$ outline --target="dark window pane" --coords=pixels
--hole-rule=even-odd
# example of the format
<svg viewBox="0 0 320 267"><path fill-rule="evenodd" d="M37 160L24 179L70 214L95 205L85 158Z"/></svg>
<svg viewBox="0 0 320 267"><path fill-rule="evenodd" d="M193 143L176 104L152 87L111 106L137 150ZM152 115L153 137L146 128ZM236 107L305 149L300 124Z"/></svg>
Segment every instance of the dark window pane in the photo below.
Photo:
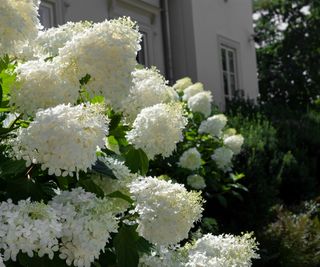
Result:
<svg viewBox="0 0 320 267"><path fill-rule="evenodd" d="M229 88L228 81L228 76L227 72L223 72L223 83L225 95L229 95L229 93L228 86Z"/></svg>
<svg viewBox="0 0 320 267"><path fill-rule="evenodd" d="M147 64L146 60L147 46L147 38L146 33L142 32L142 37L140 45L141 45L141 50L138 52L137 57L137 62L142 65L146 66Z"/></svg>
<svg viewBox="0 0 320 267"><path fill-rule="evenodd" d="M235 95L236 87L235 75L234 74L230 74L230 88L231 94L234 96Z"/></svg>
<svg viewBox="0 0 320 267"><path fill-rule="evenodd" d="M226 51L223 47L221 50L222 62L222 67L225 72L227 69L227 62L226 55Z"/></svg>
<svg viewBox="0 0 320 267"><path fill-rule="evenodd" d="M229 71L234 73L235 71L235 67L234 69L235 64L234 57L234 52L230 51L228 51L229 65Z"/></svg>

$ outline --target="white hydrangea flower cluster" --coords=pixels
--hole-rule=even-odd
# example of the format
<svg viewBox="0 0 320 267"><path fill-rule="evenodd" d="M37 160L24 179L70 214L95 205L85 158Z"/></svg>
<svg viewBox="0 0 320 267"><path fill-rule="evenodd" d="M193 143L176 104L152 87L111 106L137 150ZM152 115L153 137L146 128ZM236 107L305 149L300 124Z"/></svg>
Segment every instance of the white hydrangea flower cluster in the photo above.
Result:
<svg viewBox="0 0 320 267"><path fill-rule="evenodd" d="M177 104L158 104L151 107L144 108L138 115L133 124L133 129L128 132L126 136L129 143L133 144L135 148L139 149L140 147L146 153L149 159L153 159L155 155L161 154L164 158L170 156L175 149L177 143L183 139L182 131L187 123L187 119L183 115L183 111L181 105Z"/></svg>
<svg viewBox="0 0 320 267"><path fill-rule="evenodd" d="M188 99L188 108L193 112L197 112L201 113L206 117L207 117L211 114L212 96L211 92L209 91L202 91L204 92L200 92L194 95Z"/></svg>
<svg viewBox="0 0 320 267"><path fill-rule="evenodd" d="M18 46L27 41L35 39L38 33L38 29L40 28L40 24L38 18L38 10L40 1L36 0L1 0L0 11L0 57L6 54L15 55L17 51Z"/></svg>
<svg viewBox="0 0 320 267"><path fill-rule="evenodd" d="M229 136L224 139L224 145L233 151L234 155L236 155L240 153L242 145L243 145L244 139L242 135L238 134L239 135L233 135Z"/></svg>
<svg viewBox="0 0 320 267"><path fill-rule="evenodd" d="M43 203L35 202L33 203L28 200L20 200L16 206L10 199L6 202L0 202L0 247L4 252L4 261L11 260L16 261L16 257L19 252L25 253L32 258L35 252L40 256L47 254L50 259L52 259L55 252L59 250L58 240L61 236L61 226L59 219L55 210Z"/></svg>
<svg viewBox="0 0 320 267"><path fill-rule="evenodd" d="M110 104L116 111L121 110L125 98L129 95L129 91L132 83L131 72L134 71L136 64L136 56L137 52L140 48L140 42L141 36L134 24L129 18L121 18L119 19L97 23L83 32L78 34L62 48L59 51L59 56L55 58L57 64L63 65L64 70L71 76L77 76L75 80L79 80L88 74L92 77L85 87L91 96L102 95L105 97L106 103Z"/></svg>
<svg viewBox="0 0 320 267"><path fill-rule="evenodd" d="M199 82L196 83L191 85L184 89L182 99L184 101L188 101L190 98L198 93L203 92L204 90L203 84Z"/></svg>
<svg viewBox="0 0 320 267"><path fill-rule="evenodd" d="M59 66L51 62L42 60L29 61L16 67L17 80L11 91L11 95L10 104L18 111L27 115L34 115L39 108L45 109L63 103L67 104L70 103L75 104L79 95L79 86L74 85L73 83L62 77L59 71Z"/></svg>
<svg viewBox="0 0 320 267"><path fill-rule="evenodd" d="M210 117L203 121L201 123L198 130L198 133L203 134L201 133L206 133L211 135L212 136L217 137L221 137L223 128L224 128L227 122L227 117L223 114L219 114Z"/></svg>
<svg viewBox="0 0 320 267"><path fill-rule="evenodd" d="M152 106L156 104L163 103L168 103L174 101L178 99L178 95L173 89L173 88L168 86L165 79L155 67L149 68L137 69L132 73L133 81L133 85L130 90L130 94L124 107L125 114L130 120L134 120L139 112L144 108Z"/></svg>
<svg viewBox="0 0 320 267"><path fill-rule="evenodd" d="M188 256L188 261L185 267L224 267L228 266L241 267L248 267L252 265L252 259L256 259L260 256L256 253L257 249L257 244L255 240L252 236L253 235L248 233L241 236L234 236L229 234L216 236L209 234L204 235L203 237L197 240L193 246L189 249Z"/></svg>
<svg viewBox="0 0 320 267"><path fill-rule="evenodd" d="M58 27L53 27L48 29L44 31L39 31L38 36L35 41L33 45L34 52L37 56L42 58L51 57L57 56L59 53L59 49L65 46L67 42L72 40L73 36L84 31L93 25L92 23L85 21L79 22L68 22Z"/></svg>
<svg viewBox="0 0 320 267"><path fill-rule="evenodd" d="M0 249L4 252L3 261L11 260L16 261L16 257L19 252L26 253L29 257L33 257L35 253L39 256L47 255L52 260L55 252L59 253L60 259L65 259L67 264L82 267L89 267L93 261L99 257L110 237L110 233L117 232L118 222L116 215L118 212L118 207L114 204L113 199L106 198L102 199L97 198L94 194L85 192L82 188L77 188L70 191L63 191L52 199L47 205L41 202L32 202L29 200L22 200L15 204L10 200L0 203Z"/></svg>
<svg viewBox="0 0 320 267"><path fill-rule="evenodd" d="M173 86L173 87L176 91L181 92L187 88L188 86L192 85L192 82L190 78L188 77L183 77L185 78L178 79L174 85Z"/></svg>
<svg viewBox="0 0 320 267"><path fill-rule="evenodd" d="M43 110L37 112L34 121L30 123L29 127L22 129L18 134L17 138L13 140L13 155L18 159L25 159L28 167L32 163L40 163L43 170L48 169L50 175L62 176L71 175L75 172L77 173L81 170L86 172L95 162L97 158L96 153L97 147L103 148L105 144L104 138L108 133L108 118L102 114L102 108L99 104L91 105L80 105L72 107L69 105L62 104L55 107Z"/></svg>
<svg viewBox="0 0 320 267"><path fill-rule="evenodd" d="M4 265L2 256L0 253L0 267L5 267L5 265Z"/></svg>
<svg viewBox="0 0 320 267"><path fill-rule="evenodd" d="M184 247L169 248L161 248L153 251L151 255L143 256L140 260L139 267L160 267L164 266L169 267L228 267L232 266L237 267L248 267L252 266L252 259L257 259L260 257L257 253L257 243L252 234L246 233L241 236L223 235L215 236L211 234L207 234L195 241L194 244L187 243Z"/></svg>
<svg viewBox="0 0 320 267"><path fill-rule="evenodd" d="M197 190L200 190L205 188L206 186L205 180L202 176L197 174L192 174L194 175L189 175L187 178L187 184L193 188Z"/></svg>
<svg viewBox="0 0 320 267"><path fill-rule="evenodd" d="M144 255L139 259L139 267L184 267L185 262L185 258L181 255L175 250L177 248L169 248L161 246L162 247L155 248L155 250L150 253L150 255L146 254L142 254Z"/></svg>
<svg viewBox="0 0 320 267"><path fill-rule="evenodd" d="M173 245L188 237L189 230L193 227L194 223L201 218L202 208L202 201L199 193L195 192L188 192L182 184L175 184L170 181L166 181L151 177L146 177L133 181L130 185L130 191L136 201L135 211L139 214L137 230L139 234L152 243L161 246Z"/></svg>
<svg viewBox="0 0 320 267"><path fill-rule="evenodd" d="M104 251L104 248L110 237L110 233L117 232L118 222L115 213L118 212L111 199L106 198L102 199L97 198L94 194L86 192L81 188L76 188L70 192L65 191L53 198L49 205L55 209L61 221L62 227L62 236L59 251L59 256L61 259L65 259L67 264L82 267L90 267L92 262L96 259L98 259L101 251Z"/></svg>
<svg viewBox="0 0 320 267"><path fill-rule="evenodd" d="M231 166L231 161L234 154L232 150L226 147L220 147L214 150L214 154L211 157L216 163L219 168L225 171L226 170L228 170Z"/></svg>
<svg viewBox="0 0 320 267"><path fill-rule="evenodd" d="M178 165L183 168L185 168L191 170L195 170L200 168L201 166L201 155L195 147L191 148L187 149L189 150L184 151L182 155L180 157Z"/></svg>

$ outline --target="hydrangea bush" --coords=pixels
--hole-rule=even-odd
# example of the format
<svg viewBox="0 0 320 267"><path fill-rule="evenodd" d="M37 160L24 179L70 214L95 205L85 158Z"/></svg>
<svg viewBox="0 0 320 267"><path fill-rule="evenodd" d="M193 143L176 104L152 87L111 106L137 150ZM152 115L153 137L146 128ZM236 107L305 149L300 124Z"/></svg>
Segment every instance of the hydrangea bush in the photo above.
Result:
<svg viewBox="0 0 320 267"><path fill-rule="evenodd" d="M206 159L211 161L220 172L230 172L232 155L239 153L242 139L224 130L224 122L218 119L220 126L213 126L210 121L212 96L200 83L192 85L190 80L178 81L175 88L168 86L165 80L155 68L145 69L138 68L136 58L140 45L141 37L135 24L128 17L99 23L70 23L50 30L38 32L40 28L37 16L38 0L4 0L0 10L0 130L0 266L117 266L122 267L131 266L250 266L252 258L258 258L256 243L253 237L216 236L208 235L191 240L189 233L201 220L204 202L200 191L191 190L182 183L188 181L193 189L204 189L208 180L201 177ZM181 156L174 166L190 171L183 182L180 173L170 179L163 179L165 172L156 174L149 167L160 159L164 160L181 151ZM194 140L190 143L190 137L193 133L196 116L203 125L198 135L208 141L208 146L197 146ZM180 86L194 86L183 101ZM230 151L221 155L216 151L220 148ZM173 261L163 265L159 257Z"/></svg>
<svg viewBox="0 0 320 267"><path fill-rule="evenodd" d="M187 77L177 81L173 86L178 96L178 100L182 105L187 122L186 126L183 130L183 141L178 143L177 147L169 157L162 157L156 156L154 160L150 162L150 173L153 175L164 175L170 177L183 184L188 188L192 190L202 190L204 196L206 200L218 202L223 206L227 206L228 200L231 196L242 199L241 192L248 190L238 181L245 176L233 170L233 159L240 153L244 139L241 134L237 134L235 129L228 127L228 120L226 116L219 112L218 108L212 104L212 96L210 91L205 90L203 84L199 82L193 83L191 79Z"/></svg>

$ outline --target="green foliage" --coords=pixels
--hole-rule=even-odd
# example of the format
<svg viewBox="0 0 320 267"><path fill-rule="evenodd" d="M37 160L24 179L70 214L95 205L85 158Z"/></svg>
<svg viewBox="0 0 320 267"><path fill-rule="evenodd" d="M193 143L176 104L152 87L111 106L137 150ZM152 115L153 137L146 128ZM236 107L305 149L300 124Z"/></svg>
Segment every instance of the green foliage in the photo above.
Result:
<svg viewBox="0 0 320 267"><path fill-rule="evenodd" d="M117 258L117 266L122 267L128 267L137 266L139 261L139 253L145 253L150 251L151 245L143 238L138 235L136 231L137 225L129 226L123 224L114 240L114 245Z"/></svg>
<svg viewBox="0 0 320 267"><path fill-rule="evenodd" d="M297 265L293 264L289 256L282 252L280 258L279 247L270 248L269 240L262 238L264 230L260 227L269 224L272 217L271 207L276 204L283 203L291 205L316 197L319 191L319 183L318 179L320 154L320 139L318 133L320 126L320 113L318 107L316 106L304 113L298 112L292 113L286 107L280 110L271 105L263 105L257 106L244 100L238 99L229 104L228 116L230 124L234 127L238 127L245 138L242 152L235 162L235 166L241 166L246 176L243 184L249 188L249 193L244 196L244 203L235 203L229 211L230 221L224 221L231 224L233 230L256 230L262 251L260 266L317 266L304 264L297 258ZM303 257L304 253L308 254L307 250L298 250L299 257ZM275 245L281 241L274 239L272 241ZM301 220L297 225L303 226ZM269 233L270 240L274 234ZM283 232L282 238L287 234ZM296 245L300 243L296 239ZM291 220L287 215L286 219Z"/></svg>
<svg viewBox="0 0 320 267"><path fill-rule="evenodd" d="M147 156L143 150L141 149L139 149L137 150L130 146L126 154L125 155L125 160L126 164L132 172L137 172L141 174L141 175L145 175L147 173L149 166L149 161Z"/></svg>
<svg viewBox="0 0 320 267"><path fill-rule="evenodd" d="M320 24L320 2L312 0L255 0L255 12L262 15L255 22L255 28L256 42L258 47L257 52L259 76L259 89L262 102L272 106L274 112L275 105L279 107L284 106L288 107L293 110L304 110L317 99L320 91L320 74L319 70L320 52L320 47L319 42L320 34L319 30ZM306 7L309 7L309 12L305 12ZM277 25L284 26L288 26L284 29Z"/></svg>
<svg viewBox="0 0 320 267"><path fill-rule="evenodd" d="M244 137L244 143L242 152L236 159L234 163L235 168L241 168L246 176L243 183L248 189L248 193L244 195L244 202L235 202L230 210L230 219L229 223L238 230L257 230L262 225L266 223L269 217L268 210L278 202L279 187L282 175L282 166L285 155L279 148L279 141L277 137L277 131L266 117L257 111L247 113L248 106L245 110L229 111L228 119L231 126L238 129ZM244 114L250 114L249 116Z"/></svg>
<svg viewBox="0 0 320 267"><path fill-rule="evenodd" d="M320 212L319 205L313 202L307 202L295 212L293 212L279 205L275 209L277 216L276 221L268 225L267 229L264 236L266 240L267 248L272 255L265 264L267 267L277 262L277 266L286 267L298 267L302 266L309 267L314 267L319 266L320 262Z"/></svg>

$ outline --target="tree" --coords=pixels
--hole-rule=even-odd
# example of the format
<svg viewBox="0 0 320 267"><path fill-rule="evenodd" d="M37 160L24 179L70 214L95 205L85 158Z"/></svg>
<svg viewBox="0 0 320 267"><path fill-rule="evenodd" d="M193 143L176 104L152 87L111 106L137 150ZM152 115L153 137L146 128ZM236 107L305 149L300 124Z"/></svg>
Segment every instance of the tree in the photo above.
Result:
<svg viewBox="0 0 320 267"><path fill-rule="evenodd" d="M256 44L258 48L257 52L259 76L259 85L261 98L261 102L276 105L288 107L291 110L304 110L320 96L320 30L320 1L308 0L254 0Z"/></svg>

